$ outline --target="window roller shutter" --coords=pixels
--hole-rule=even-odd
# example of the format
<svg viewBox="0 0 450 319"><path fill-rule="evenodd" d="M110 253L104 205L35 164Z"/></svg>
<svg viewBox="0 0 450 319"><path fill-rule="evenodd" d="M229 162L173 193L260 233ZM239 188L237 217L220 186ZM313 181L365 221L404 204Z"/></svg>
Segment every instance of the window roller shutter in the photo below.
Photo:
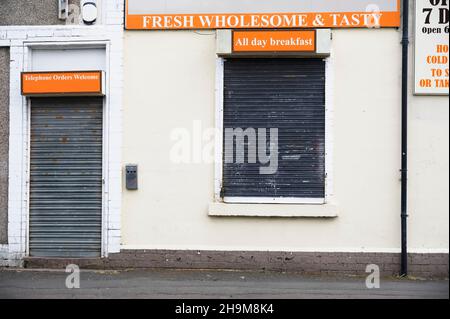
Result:
<svg viewBox="0 0 450 319"><path fill-rule="evenodd" d="M72 97L70 98L32 98L31 107L30 220L30 255L41 257L99 257L101 252L102 192L102 98L92 97Z"/></svg>
<svg viewBox="0 0 450 319"><path fill-rule="evenodd" d="M278 128L278 169L274 174L262 175L259 170L261 166L268 166L260 163L248 163L247 154L243 164L223 162L223 185L222 194L225 198L230 197L304 198L324 198L325 193L325 62L321 59L288 59L227 59L224 64L224 137L226 128L255 128L267 128L267 141L269 141L269 128ZM247 153L248 140L244 141Z"/></svg>

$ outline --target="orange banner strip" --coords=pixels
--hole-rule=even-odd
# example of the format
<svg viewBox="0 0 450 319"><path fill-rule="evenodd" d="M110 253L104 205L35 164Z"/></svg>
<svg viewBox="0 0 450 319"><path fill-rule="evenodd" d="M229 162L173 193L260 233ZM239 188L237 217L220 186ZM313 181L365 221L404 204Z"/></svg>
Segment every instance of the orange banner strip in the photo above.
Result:
<svg viewBox="0 0 450 319"><path fill-rule="evenodd" d="M22 95L71 94L102 94L102 71L77 71L75 72L23 72L21 76L22 84Z"/></svg>
<svg viewBox="0 0 450 319"><path fill-rule="evenodd" d="M340 13L285 13L263 14L200 14L158 15L126 15L125 28L129 30L169 30L192 29L249 29L258 28L263 29L296 28L367 28L390 27L400 27L400 12L381 12L377 13L363 12L342 12Z"/></svg>

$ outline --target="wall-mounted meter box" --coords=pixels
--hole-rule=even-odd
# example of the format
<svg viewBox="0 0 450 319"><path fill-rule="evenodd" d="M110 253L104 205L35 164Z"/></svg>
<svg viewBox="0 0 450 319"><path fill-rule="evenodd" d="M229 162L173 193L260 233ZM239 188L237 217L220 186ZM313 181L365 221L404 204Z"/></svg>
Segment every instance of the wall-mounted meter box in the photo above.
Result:
<svg viewBox="0 0 450 319"><path fill-rule="evenodd" d="M126 189L129 190L137 190L138 188L138 166L134 164L127 164L125 168Z"/></svg>

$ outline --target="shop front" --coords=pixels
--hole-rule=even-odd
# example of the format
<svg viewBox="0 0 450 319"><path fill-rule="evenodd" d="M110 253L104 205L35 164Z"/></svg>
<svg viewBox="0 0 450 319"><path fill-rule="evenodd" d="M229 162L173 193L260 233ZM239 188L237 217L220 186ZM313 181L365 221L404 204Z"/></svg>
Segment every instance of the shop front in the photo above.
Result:
<svg viewBox="0 0 450 319"><path fill-rule="evenodd" d="M168 267L291 269L311 271L335 271L364 272L364 262L379 264L385 273L394 273L400 269L401 134L402 62L401 1L346 1L339 5L329 1L300 2L296 1L207 1L176 2L128 0L125 7L124 104L124 124L122 164L137 167L138 189L123 189L122 222L122 253L125 259L141 254L138 265ZM448 111L448 97L428 96L421 99L410 93L411 125L423 125L416 112L423 112L437 120L433 129L421 130L422 138L412 138L409 145L415 152L411 156L410 220L409 254L444 269L448 252L448 214L447 181L439 178L449 160L442 139L448 129L444 118ZM424 164L424 137L434 146L432 153L442 159L434 164ZM434 179L440 186L437 194L419 186L427 179ZM429 196L440 199L428 209L420 202ZM422 103L431 103L434 107L426 109Z"/></svg>
<svg viewBox="0 0 450 319"><path fill-rule="evenodd" d="M4 116L0 130L1 136L7 136L8 143L2 146L1 158L2 168L2 181L8 181L1 187L0 232L0 265L16 266L25 265L25 259L45 258L102 258L120 250L120 207L121 173L120 159L122 88L122 41L123 27L122 18L123 8L121 1L44 1L34 4L35 10L29 10L26 2L6 1L0 11L0 33L2 96L0 107Z"/></svg>
<svg viewBox="0 0 450 319"><path fill-rule="evenodd" d="M133 268L259 269L323 273L365 274L366 266L376 264L384 275L406 274L405 265L414 276L448 276L449 219L448 182L448 1L431 0L410 1L390 0L301 1L291 0L202 0L183 1L112 0L96 2L99 11L92 10L92 3L80 2L91 7L78 25L0 26L0 66L8 70L0 75L0 82L8 82L8 97L0 99L1 111L9 113L0 128L2 141L7 137L10 144L1 147L2 178L9 183L0 192L0 263L33 267L63 267L72 262L83 268Z"/></svg>

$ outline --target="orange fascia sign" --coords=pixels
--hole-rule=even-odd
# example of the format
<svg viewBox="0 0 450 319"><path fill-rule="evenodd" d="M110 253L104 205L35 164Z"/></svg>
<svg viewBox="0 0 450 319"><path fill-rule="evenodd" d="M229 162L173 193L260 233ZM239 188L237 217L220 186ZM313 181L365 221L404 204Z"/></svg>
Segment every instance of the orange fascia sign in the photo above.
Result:
<svg viewBox="0 0 450 319"><path fill-rule="evenodd" d="M248 0L244 1L234 0L192 0L188 2L184 0L126 0L125 15L125 30L172 30L195 29L284 29L323 28L367 28L400 27L400 0L341 0L337 1L321 0L308 1L292 0Z"/></svg>
<svg viewBox="0 0 450 319"><path fill-rule="evenodd" d="M282 31L233 31L233 52L316 52L316 34L315 30L308 30L296 31L284 30Z"/></svg>
<svg viewBox="0 0 450 319"><path fill-rule="evenodd" d="M94 95L104 95L104 87L103 83L104 77L102 71L69 71L65 72L22 72L21 79L22 95L31 96L39 96L66 95L71 96Z"/></svg>

